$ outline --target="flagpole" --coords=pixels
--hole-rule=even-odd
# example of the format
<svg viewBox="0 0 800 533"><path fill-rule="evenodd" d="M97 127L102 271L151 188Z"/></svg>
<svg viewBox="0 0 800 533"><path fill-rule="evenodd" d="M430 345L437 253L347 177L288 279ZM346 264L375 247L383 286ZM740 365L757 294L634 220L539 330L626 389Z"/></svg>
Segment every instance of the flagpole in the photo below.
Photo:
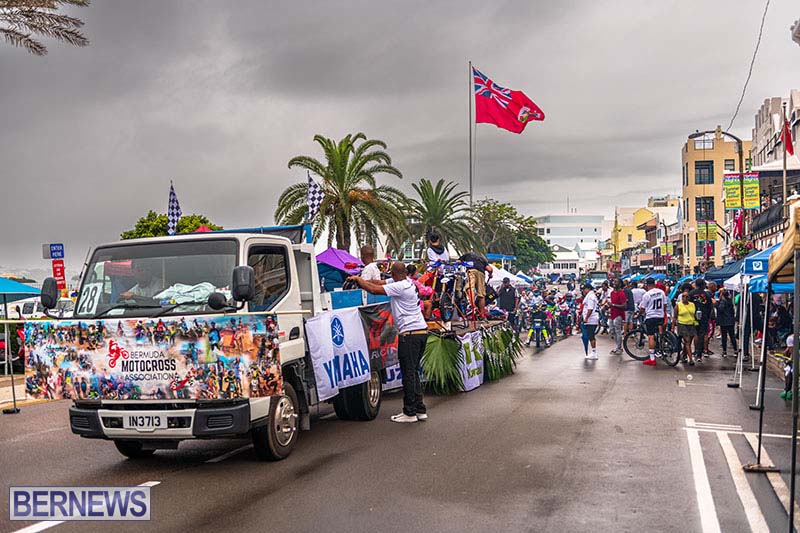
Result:
<svg viewBox="0 0 800 533"><path fill-rule="evenodd" d="M787 147L789 140L787 133L786 103L782 103L782 109L783 113L782 116L782 127L783 149L783 178L782 182L783 188L782 202L784 206L784 213L786 213L787 207Z"/></svg>
<svg viewBox="0 0 800 533"><path fill-rule="evenodd" d="M473 201L473 159L472 118L473 110L472 112L473 95L474 91L473 87L474 83L473 78L473 73L471 61L468 62L469 72L468 82L469 94L469 113L468 117L469 135L469 203L471 208Z"/></svg>

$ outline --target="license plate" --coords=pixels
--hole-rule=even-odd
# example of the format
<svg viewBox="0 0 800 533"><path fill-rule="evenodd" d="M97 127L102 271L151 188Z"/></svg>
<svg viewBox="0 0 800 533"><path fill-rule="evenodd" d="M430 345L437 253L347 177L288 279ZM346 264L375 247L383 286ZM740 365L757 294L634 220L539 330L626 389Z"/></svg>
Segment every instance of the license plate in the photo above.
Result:
<svg viewBox="0 0 800 533"><path fill-rule="evenodd" d="M166 415L158 414L128 414L123 417L123 429L134 429L140 431L153 431L157 429L163 429L167 428L167 419Z"/></svg>

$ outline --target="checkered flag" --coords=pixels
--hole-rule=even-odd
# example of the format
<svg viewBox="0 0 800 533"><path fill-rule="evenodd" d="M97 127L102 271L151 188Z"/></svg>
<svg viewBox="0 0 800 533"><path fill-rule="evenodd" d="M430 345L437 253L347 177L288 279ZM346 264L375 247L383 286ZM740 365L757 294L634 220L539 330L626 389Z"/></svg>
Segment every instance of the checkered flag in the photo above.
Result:
<svg viewBox="0 0 800 533"><path fill-rule="evenodd" d="M325 195L321 188L312 178L308 172L308 191L307 195L308 213L308 218L309 220L315 216L319 210Z"/></svg>
<svg viewBox="0 0 800 533"><path fill-rule="evenodd" d="M168 235L172 236L176 233L178 222L182 215L182 211L171 181L169 196L169 199L167 215L168 221Z"/></svg>

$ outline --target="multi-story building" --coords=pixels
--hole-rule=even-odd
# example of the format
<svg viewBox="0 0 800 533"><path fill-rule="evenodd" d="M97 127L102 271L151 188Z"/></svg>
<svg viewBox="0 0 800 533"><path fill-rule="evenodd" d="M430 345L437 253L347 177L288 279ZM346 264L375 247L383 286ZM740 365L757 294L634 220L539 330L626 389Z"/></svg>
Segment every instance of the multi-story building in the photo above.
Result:
<svg viewBox="0 0 800 533"><path fill-rule="evenodd" d="M679 205L681 201L680 197L670 194L660 196L653 196L648 199L647 208L671 207L675 207Z"/></svg>
<svg viewBox="0 0 800 533"><path fill-rule="evenodd" d="M603 215L583 215L575 213L568 214L550 215L535 217L539 236L550 245L559 245L569 249L574 249L577 244L593 244L596 249L599 243L609 236L603 235L604 219Z"/></svg>
<svg viewBox="0 0 800 533"><path fill-rule="evenodd" d="M573 274L577 276L580 272L580 267L581 257L575 250L558 244L553 244L551 247L554 258L552 262L539 265L539 269L542 274L546 276L555 273L562 275Z"/></svg>
<svg viewBox="0 0 800 533"><path fill-rule="evenodd" d="M708 243L698 239L698 227L706 221L712 221L723 227L725 223L725 215L723 199L723 181L725 172L739 172L739 156L736 142L721 134L719 127L715 133L687 140L681 150L682 180L683 247L683 266L685 272L703 271L712 265L722 265L724 244L719 240ZM752 142L743 140L743 150L746 159L750 152Z"/></svg>
<svg viewBox="0 0 800 533"><path fill-rule="evenodd" d="M637 228L652 217L653 213L650 209L642 207L616 207L614 226L612 230L612 244L615 249L615 254L619 254L623 249L635 247L644 242L646 237L644 231Z"/></svg>

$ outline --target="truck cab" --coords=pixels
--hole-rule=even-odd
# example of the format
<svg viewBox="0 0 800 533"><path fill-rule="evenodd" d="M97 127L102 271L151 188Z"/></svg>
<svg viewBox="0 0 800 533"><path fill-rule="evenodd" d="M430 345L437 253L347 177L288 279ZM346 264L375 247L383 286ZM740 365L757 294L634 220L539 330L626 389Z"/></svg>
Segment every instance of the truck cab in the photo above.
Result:
<svg viewBox="0 0 800 533"><path fill-rule="evenodd" d="M310 429L309 408L319 402L304 333L304 320L323 311L313 245L306 241L302 226L292 231L265 228L129 240L95 247L82 274L76 306L70 321L53 321L54 330L43 333L63 346L57 361L75 370L60 390L74 401L69 413L72 431L82 437L112 440L122 454L133 458L147 456L160 448L176 448L181 440L251 436L258 457L275 460L288 456L297 441L299 429ZM343 390L332 400L339 416L372 420L380 408L382 368L373 368L369 383ZM53 278L43 284L42 301L46 308L55 307ZM31 329L35 339L42 336L40 329ZM51 389L39 379L33 385ZM56 378L64 380L66 372L60 371Z"/></svg>

